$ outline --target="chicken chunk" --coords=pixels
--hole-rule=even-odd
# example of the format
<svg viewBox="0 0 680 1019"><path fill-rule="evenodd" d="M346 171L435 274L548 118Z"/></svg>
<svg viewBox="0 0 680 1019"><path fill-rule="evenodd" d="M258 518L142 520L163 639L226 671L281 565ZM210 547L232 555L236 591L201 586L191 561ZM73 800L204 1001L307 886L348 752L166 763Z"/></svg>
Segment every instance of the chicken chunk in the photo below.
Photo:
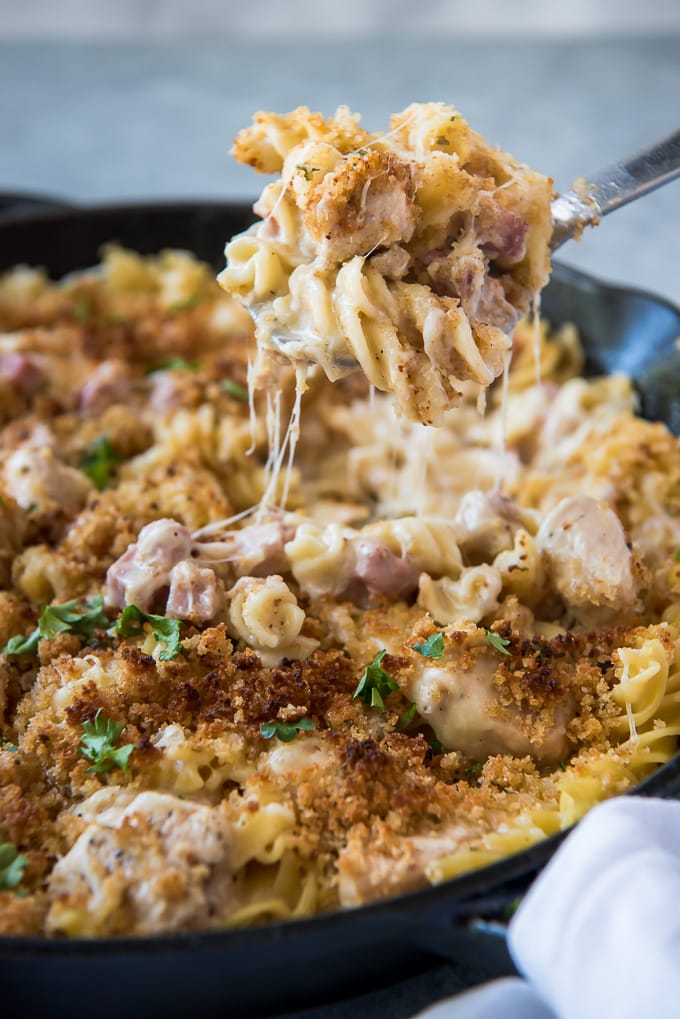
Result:
<svg viewBox="0 0 680 1019"><path fill-rule="evenodd" d="M621 522L610 507L587 496L579 495L563 499L544 519L536 540L551 582L575 616L583 623L603 622L636 607L637 596L632 557Z"/></svg>
<svg viewBox="0 0 680 1019"><path fill-rule="evenodd" d="M137 794L112 786L94 794L75 811L87 825L66 855L56 865L49 880L53 903L48 919L48 929L53 933L87 936L165 932L221 926L235 906L235 896L230 867L231 831L224 808L193 804L174 796L148 791Z"/></svg>
<svg viewBox="0 0 680 1019"><path fill-rule="evenodd" d="M4 466L4 480L6 489L15 501L24 509L31 507L39 513L63 512L67 517L73 516L82 508L92 487L90 480L80 471L65 464L57 455L54 448L54 437L45 426L37 426L28 440L19 445L7 459Z"/></svg>
<svg viewBox="0 0 680 1019"><path fill-rule="evenodd" d="M81 387L79 395L79 405L82 412L93 415L99 414L111 404L124 401L130 392L132 384L129 367L121 359L109 359L99 363Z"/></svg>
<svg viewBox="0 0 680 1019"><path fill-rule="evenodd" d="M573 713L573 700L568 690L556 691L551 689L541 705L532 711L525 711L515 703L507 703L497 679L499 654L487 642L481 643L471 630L471 636L462 643L448 643L444 658L434 661L416 654L408 685L408 694L417 706L419 714L427 721L446 750L459 751L476 761L482 761L494 754L530 755L539 762L554 763L563 758L568 748L566 726Z"/></svg>

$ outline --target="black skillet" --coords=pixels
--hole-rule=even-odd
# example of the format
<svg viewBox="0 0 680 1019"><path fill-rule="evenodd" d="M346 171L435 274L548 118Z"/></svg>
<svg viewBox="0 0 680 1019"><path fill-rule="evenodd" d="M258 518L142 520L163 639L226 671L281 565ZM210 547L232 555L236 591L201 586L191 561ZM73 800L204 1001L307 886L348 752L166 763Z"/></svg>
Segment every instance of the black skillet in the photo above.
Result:
<svg viewBox="0 0 680 1019"><path fill-rule="evenodd" d="M555 851L562 837L558 836L491 866L436 887L350 911L244 930L148 938L92 941L0 937L0 995L13 1019L42 1015L49 1019L66 1019L86 1011L102 1019L122 1016L171 1019L256 1016L312 1006L389 984L446 960L462 967L473 967L478 978L512 972L500 921L504 911ZM167 247L183 247L220 268L225 240L254 219L248 205L188 202L49 211L47 198L0 198L0 270L21 263L45 266L54 277L96 263L101 244L114 240L146 254ZM555 324L571 320L578 327L587 355L589 373L624 371L635 377L643 415L664 422L680 434L680 355L674 343L680 336L680 312L665 301L639 291L607 285L558 264L542 300L543 314ZM680 794L680 754L637 788L638 794L674 797Z"/></svg>

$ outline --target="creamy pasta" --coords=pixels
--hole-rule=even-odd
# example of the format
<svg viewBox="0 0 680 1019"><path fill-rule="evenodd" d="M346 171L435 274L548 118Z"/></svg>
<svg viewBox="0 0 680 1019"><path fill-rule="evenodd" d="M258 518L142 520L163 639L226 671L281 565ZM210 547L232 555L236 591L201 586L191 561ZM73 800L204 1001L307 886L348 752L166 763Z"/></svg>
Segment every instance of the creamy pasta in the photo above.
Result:
<svg viewBox="0 0 680 1019"><path fill-rule="evenodd" d="M259 379L271 378L281 357L320 364L332 380L359 366L374 387L392 393L399 410L412 420L439 424L446 409L472 385L484 390L501 373L509 345L508 333L548 278L552 182L472 132L459 112L441 103L414 104L391 118L389 132L379 135L361 129L358 117L342 107L327 121L303 106L286 115L260 114L236 139L233 155L261 172L281 174L263 192L254 209L263 220L227 244L227 266L218 279L223 287L246 303L256 322Z"/></svg>
<svg viewBox="0 0 680 1019"><path fill-rule="evenodd" d="M0 282L0 933L57 936L124 936L236 926L348 907L448 879L513 853L571 825L597 801L626 791L675 753L680 732L680 445L665 427L636 417L633 388L625 376L586 380L576 331L522 323L484 349L474 315L464 313L478 353L492 377L511 343L513 356L506 387L490 386L485 414L478 407L480 377L461 371L440 399L461 391L455 409L416 402L399 418L391 398L370 388L371 373L349 373L331 384L320 367L278 365L278 388L255 392L251 319L190 255L170 251L147 259L114 247L98 269L53 284L35 269L18 268ZM420 314L413 301L427 283L394 278L398 237L359 258L342 240L318 294L310 275L316 247L297 263L303 213L318 173L340 185L349 160L387 161L403 184L403 215L425 247L451 232L450 207L436 224L441 182L426 175L445 158L468 169L479 202L481 174L494 179L493 201L529 209L547 184L529 172L487 149L448 107L411 108L394 120L390 142L367 135L344 109L329 122L306 113L261 119L237 141L240 157L285 178L262 200L277 222L271 246L261 228L232 242L229 289L275 286L291 316L297 283L323 307L342 272ZM506 270L524 289L512 315L543 278L541 217L523 234L528 253ZM421 166L426 184L404 169L405 152Z"/></svg>

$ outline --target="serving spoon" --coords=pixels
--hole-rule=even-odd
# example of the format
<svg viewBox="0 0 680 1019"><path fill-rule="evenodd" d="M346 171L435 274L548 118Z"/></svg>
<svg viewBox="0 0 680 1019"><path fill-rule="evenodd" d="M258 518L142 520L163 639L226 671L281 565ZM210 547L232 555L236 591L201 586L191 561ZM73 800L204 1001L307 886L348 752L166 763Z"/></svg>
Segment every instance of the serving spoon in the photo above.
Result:
<svg viewBox="0 0 680 1019"><path fill-rule="evenodd" d="M571 238L580 239L585 226L596 226L604 216L680 176L680 128L661 139L642 148L630 156L607 167L595 175L577 180L570 189L554 199L551 206L553 229L550 250L555 251Z"/></svg>
<svg viewBox="0 0 680 1019"><path fill-rule="evenodd" d="M557 196L551 203L551 214L553 229L550 246L553 252L570 239L580 239L586 226L597 226L604 216L680 176L680 128L640 149L628 157L614 163L590 177L578 179L569 190ZM280 352L290 356L292 345L300 340L300 336L281 330L271 330L270 340ZM352 357L335 356L334 363L342 370L355 369L356 363Z"/></svg>

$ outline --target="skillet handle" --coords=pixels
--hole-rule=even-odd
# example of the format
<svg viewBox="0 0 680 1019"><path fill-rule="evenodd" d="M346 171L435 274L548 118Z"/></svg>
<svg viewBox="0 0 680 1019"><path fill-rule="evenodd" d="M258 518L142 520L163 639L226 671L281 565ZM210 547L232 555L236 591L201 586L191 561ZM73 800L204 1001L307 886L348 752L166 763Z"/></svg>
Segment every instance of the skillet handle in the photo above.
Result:
<svg viewBox="0 0 680 1019"><path fill-rule="evenodd" d="M11 218L22 218L42 213L69 209L74 207L72 202L62 198L38 194L16 192L8 192L2 191L0 195L0 219Z"/></svg>
<svg viewBox="0 0 680 1019"><path fill-rule="evenodd" d="M507 947L507 931L510 920L531 883L532 875L525 875L506 882L487 896L482 895L456 904L453 910L443 902L419 916L413 932L419 946L473 973L476 982L501 976L513 975L517 972Z"/></svg>

